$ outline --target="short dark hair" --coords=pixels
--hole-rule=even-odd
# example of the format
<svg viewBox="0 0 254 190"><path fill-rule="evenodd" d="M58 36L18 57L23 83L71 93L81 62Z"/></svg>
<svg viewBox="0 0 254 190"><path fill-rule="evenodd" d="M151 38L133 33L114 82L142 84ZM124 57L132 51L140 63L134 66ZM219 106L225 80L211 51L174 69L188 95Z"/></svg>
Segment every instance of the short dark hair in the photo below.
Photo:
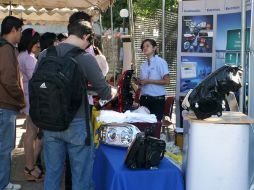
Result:
<svg viewBox="0 0 254 190"><path fill-rule="evenodd" d="M3 20L1 26L1 36L6 35L4 34L9 34L11 31L13 27L17 30L20 28L22 28L23 24L23 21L20 19L13 16L6 16Z"/></svg>
<svg viewBox="0 0 254 190"><path fill-rule="evenodd" d="M86 13L82 11L79 11L74 13L70 16L69 20L69 24L74 22L78 20L82 20L86 21L91 22L91 19L92 17Z"/></svg>
<svg viewBox="0 0 254 190"><path fill-rule="evenodd" d="M60 42L64 40L62 39L66 39L68 37L65 33L61 33L57 35L58 42L59 40Z"/></svg>
<svg viewBox="0 0 254 190"><path fill-rule="evenodd" d="M93 49L94 51L95 56L96 55L100 55L100 51L98 47L94 47Z"/></svg>
<svg viewBox="0 0 254 190"><path fill-rule="evenodd" d="M57 35L55 33L47 32L43 34L40 39L40 43L41 51L43 51L43 50L48 48L49 47L54 45L54 43L57 39Z"/></svg>
<svg viewBox="0 0 254 190"><path fill-rule="evenodd" d="M74 22L68 24L68 34L70 35L74 35L80 38L83 38L83 35L93 34L93 28L92 30L91 25L88 21L84 21L83 19L81 20L77 20Z"/></svg>
<svg viewBox="0 0 254 190"><path fill-rule="evenodd" d="M151 39L147 39L143 40L143 41L140 48L141 48L142 52L143 51L143 47L145 42L149 42L153 47L157 47L157 44L155 40ZM154 55L158 54L156 50L154 54L156 54Z"/></svg>
<svg viewBox="0 0 254 190"><path fill-rule="evenodd" d="M31 53L32 48L35 44L39 42L40 38L40 34L33 29L32 28L28 28L26 29L22 32L22 36L19 45L18 43L18 48L19 52L26 51L28 51L28 53Z"/></svg>

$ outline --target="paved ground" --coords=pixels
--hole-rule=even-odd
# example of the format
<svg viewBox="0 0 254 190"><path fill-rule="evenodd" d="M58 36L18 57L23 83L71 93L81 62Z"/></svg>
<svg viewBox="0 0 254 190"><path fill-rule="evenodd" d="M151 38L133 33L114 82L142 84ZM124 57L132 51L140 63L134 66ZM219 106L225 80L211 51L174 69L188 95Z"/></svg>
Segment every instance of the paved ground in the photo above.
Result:
<svg viewBox="0 0 254 190"><path fill-rule="evenodd" d="M24 171L25 160L24 155L23 140L23 136L25 132L24 122L25 120L23 116L19 116L19 117L17 120L16 142L16 148L13 152L12 168L11 179L12 182L21 184L22 186L22 190L43 190L43 182L39 183L31 182L29 182L25 180Z"/></svg>

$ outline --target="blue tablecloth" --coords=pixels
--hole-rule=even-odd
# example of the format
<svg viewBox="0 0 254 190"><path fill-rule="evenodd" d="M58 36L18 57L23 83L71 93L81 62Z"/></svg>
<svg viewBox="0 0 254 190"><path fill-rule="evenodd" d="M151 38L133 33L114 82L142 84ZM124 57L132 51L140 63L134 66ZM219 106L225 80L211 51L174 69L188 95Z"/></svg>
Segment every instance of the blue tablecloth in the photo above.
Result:
<svg viewBox="0 0 254 190"><path fill-rule="evenodd" d="M183 178L180 170L172 164L165 158L161 161L159 169L151 170L130 170L124 165L124 161L127 150L127 148L115 147L101 144L96 152L96 156L94 166L94 171L93 176L96 186L96 190L184 190Z"/></svg>

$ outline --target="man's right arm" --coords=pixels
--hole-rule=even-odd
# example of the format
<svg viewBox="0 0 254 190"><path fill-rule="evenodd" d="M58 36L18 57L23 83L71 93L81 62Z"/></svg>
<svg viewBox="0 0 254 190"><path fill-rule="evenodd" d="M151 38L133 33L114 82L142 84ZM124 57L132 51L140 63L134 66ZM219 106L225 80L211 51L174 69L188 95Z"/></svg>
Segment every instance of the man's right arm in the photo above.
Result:
<svg viewBox="0 0 254 190"><path fill-rule="evenodd" d="M99 95L103 100L108 100L115 97L116 96L117 90L111 87L106 81L97 63L95 58L91 55L87 54L79 57L80 59L78 60L82 62L81 63L80 65L84 73L86 79L91 83L93 88Z"/></svg>

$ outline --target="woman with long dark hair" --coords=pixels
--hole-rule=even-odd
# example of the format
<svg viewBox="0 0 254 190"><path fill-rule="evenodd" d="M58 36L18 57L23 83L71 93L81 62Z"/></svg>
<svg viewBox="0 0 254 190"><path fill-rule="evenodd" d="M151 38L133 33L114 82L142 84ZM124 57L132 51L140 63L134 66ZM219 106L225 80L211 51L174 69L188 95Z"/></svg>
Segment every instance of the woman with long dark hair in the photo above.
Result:
<svg viewBox="0 0 254 190"><path fill-rule="evenodd" d="M141 48L147 59L140 67L140 78L136 80L135 84L138 84L141 88L140 105L148 108L151 114L155 114L158 121L162 121L161 120L163 116L163 112L165 101L165 85L168 85L170 81L169 74L168 65L166 61L157 55L157 45L155 40L151 39L146 39L141 43Z"/></svg>
<svg viewBox="0 0 254 190"><path fill-rule="evenodd" d="M28 83L32 76L37 62L36 56L40 51L40 42L39 44L40 37L39 33L31 28L23 30L21 40L18 47L19 53L20 51L18 58L20 70L22 77L24 91L26 103L26 107L22 110L26 115L26 132L24 140L25 160L25 173L27 181L41 181L42 177L42 173L40 169L34 165L41 150L42 142L37 137L38 128L34 125L29 115L29 100Z"/></svg>

